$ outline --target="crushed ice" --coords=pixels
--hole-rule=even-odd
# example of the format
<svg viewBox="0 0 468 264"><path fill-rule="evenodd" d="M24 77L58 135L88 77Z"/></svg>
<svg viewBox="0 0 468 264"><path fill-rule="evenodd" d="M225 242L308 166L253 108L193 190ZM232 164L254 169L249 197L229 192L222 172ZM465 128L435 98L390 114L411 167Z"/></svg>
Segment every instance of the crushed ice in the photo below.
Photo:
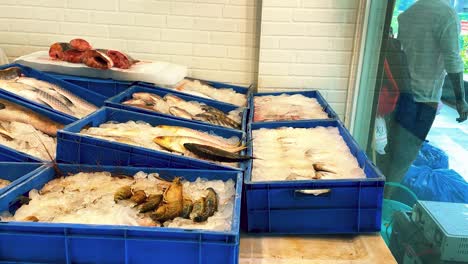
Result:
<svg viewBox="0 0 468 264"><path fill-rule="evenodd" d="M0 125L4 127L11 134L12 140L10 140L4 137L0 137L0 144L11 148L18 151L23 152L43 160L51 160L50 157L55 158L56 152L56 138L51 137L40 131L36 129L31 125L18 122L0 122Z"/></svg>
<svg viewBox="0 0 468 264"><path fill-rule="evenodd" d="M327 119L328 117L327 113L323 110L322 106L318 103L317 99L306 97L300 94L289 95L287 94L280 94L282 95L254 96L254 122L269 121L316 119Z"/></svg>
<svg viewBox="0 0 468 264"><path fill-rule="evenodd" d="M313 163L322 163L332 167L337 172L332 174L328 173L321 179L336 179L365 178L364 171L360 168L356 158L351 154L350 150L341 136L338 129L333 127L297 128L285 127L275 129L266 129L264 128L252 131L253 143L253 156L257 158L253 160L252 181L270 181L293 180L309 180L313 178L315 174Z"/></svg>
<svg viewBox="0 0 468 264"><path fill-rule="evenodd" d="M151 221L147 214L140 214L137 209L133 207L133 203L127 200L114 203L114 194L118 188L129 185L134 189L144 190L148 194L162 194L164 189L169 183L160 179L157 173L147 174L143 172L138 172L133 177L116 177L107 172L97 172L93 173L80 173L50 181L39 191L34 189L29 192L30 203L22 206L12 215L7 212L0 213L0 221L22 221L29 216L36 216L40 222L90 224L142 226ZM218 196L218 211L206 221L201 223L195 223L188 219L178 218L165 222L165 227L192 229L203 229L221 231L226 231L231 229L236 191L234 181L230 179L226 181L216 180L209 180L199 177L193 182L183 180L183 195L193 201L205 196L206 188L210 187L214 189Z"/></svg>

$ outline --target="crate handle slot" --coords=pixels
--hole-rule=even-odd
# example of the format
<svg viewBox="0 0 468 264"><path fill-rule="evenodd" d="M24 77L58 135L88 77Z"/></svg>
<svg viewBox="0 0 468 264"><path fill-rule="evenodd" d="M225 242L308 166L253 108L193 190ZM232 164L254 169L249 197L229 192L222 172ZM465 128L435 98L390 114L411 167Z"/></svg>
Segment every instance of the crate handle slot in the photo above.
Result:
<svg viewBox="0 0 468 264"><path fill-rule="evenodd" d="M309 197L330 197L332 190L330 189L297 189L299 190L294 190L294 197L300 199L300 198Z"/></svg>

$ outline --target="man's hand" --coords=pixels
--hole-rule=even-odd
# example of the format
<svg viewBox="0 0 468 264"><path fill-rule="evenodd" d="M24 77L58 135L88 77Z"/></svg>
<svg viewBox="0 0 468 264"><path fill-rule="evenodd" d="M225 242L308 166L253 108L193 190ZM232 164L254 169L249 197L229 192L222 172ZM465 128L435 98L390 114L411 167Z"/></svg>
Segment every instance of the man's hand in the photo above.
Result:
<svg viewBox="0 0 468 264"><path fill-rule="evenodd" d="M459 123L464 122L468 117L468 103L463 99L461 100L457 100L456 107L458 114L459 112L460 117L455 120L459 122Z"/></svg>

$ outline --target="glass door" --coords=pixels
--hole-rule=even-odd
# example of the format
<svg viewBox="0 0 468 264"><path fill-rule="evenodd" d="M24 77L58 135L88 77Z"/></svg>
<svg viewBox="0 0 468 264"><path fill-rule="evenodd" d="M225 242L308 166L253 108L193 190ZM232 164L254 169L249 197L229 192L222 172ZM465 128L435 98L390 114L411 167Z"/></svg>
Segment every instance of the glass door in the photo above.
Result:
<svg viewBox="0 0 468 264"><path fill-rule="evenodd" d="M390 0L386 1L371 1L366 36L363 50L362 69L354 103L351 131L358 142L387 178L383 209L382 235L399 263L442 263L447 256L442 255L440 245L427 246L435 239L424 233L425 223L419 222L412 212L414 207L430 201L426 209L431 213L447 211L454 214L449 218L440 215L439 226L447 229L455 225L467 231L468 199L468 167L465 162L468 155L468 121L460 122L467 113L468 89L468 62L468 0ZM457 204L466 209L452 210ZM468 257L451 255L453 259Z"/></svg>

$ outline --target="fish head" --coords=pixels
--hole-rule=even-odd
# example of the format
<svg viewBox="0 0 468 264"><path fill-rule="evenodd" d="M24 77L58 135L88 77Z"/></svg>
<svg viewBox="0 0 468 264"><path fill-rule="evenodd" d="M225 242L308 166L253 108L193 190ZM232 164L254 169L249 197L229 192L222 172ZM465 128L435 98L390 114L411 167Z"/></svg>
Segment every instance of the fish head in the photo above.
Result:
<svg viewBox="0 0 468 264"><path fill-rule="evenodd" d="M12 80L22 76L21 68L17 67L10 67L2 70L0 70L0 80Z"/></svg>
<svg viewBox="0 0 468 264"><path fill-rule="evenodd" d="M158 136L153 139L153 142L162 147L172 152L177 152L183 154L187 151L186 150L181 142L181 141L180 137L166 136Z"/></svg>
<svg viewBox="0 0 468 264"><path fill-rule="evenodd" d="M170 137L166 136L158 136L153 139L153 142L164 148L171 150L172 141Z"/></svg>

